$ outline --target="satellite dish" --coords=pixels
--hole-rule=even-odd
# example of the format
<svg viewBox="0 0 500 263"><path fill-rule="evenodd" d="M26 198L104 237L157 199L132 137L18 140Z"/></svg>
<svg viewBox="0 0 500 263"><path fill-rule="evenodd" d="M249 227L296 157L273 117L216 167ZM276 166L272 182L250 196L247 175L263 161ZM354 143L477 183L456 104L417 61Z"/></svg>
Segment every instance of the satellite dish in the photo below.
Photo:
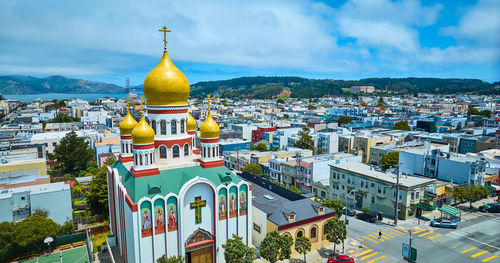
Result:
<svg viewBox="0 0 500 263"><path fill-rule="evenodd" d="M53 238L52 237L48 237L44 239L44 243L49 244L53 242Z"/></svg>

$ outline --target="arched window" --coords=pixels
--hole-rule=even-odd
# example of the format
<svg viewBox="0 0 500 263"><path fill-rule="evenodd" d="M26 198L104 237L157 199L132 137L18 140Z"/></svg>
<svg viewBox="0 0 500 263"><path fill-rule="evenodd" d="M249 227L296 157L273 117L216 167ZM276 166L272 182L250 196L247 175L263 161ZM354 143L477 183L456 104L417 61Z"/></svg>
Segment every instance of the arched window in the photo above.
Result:
<svg viewBox="0 0 500 263"><path fill-rule="evenodd" d="M186 143L184 146L184 156L188 156L189 154L189 145Z"/></svg>
<svg viewBox="0 0 500 263"><path fill-rule="evenodd" d="M145 118L145 119L148 124L149 125L150 125L150 121L148 117Z"/></svg>
<svg viewBox="0 0 500 263"><path fill-rule="evenodd" d="M173 150L173 158L179 158L179 147L180 146L176 145L172 148Z"/></svg>
<svg viewBox="0 0 500 263"><path fill-rule="evenodd" d="M171 134L177 134L177 122L174 120L172 120L171 125Z"/></svg>
<svg viewBox="0 0 500 263"><path fill-rule="evenodd" d="M145 165L148 165L149 163L148 159L148 155L146 153L144 157L145 159Z"/></svg>
<svg viewBox="0 0 500 263"><path fill-rule="evenodd" d="M161 135L165 135L166 133L166 122L165 120L161 120L160 123Z"/></svg>
<svg viewBox="0 0 500 263"><path fill-rule="evenodd" d="M124 144L122 144L121 146L121 150L124 154L125 153L124 146Z"/></svg>
<svg viewBox="0 0 500 263"><path fill-rule="evenodd" d="M297 237L302 237L304 234L302 230L299 230L297 233Z"/></svg>
<svg viewBox="0 0 500 263"><path fill-rule="evenodd" d="M310 233L310 237L311 239L315 239L317 236L317 229L316 227L312 227Z"/></svg>
<svg viewBox="0 0 500 263"><path fill-rule="evenodd" d="M150 153L150 156L151 164L153 164L153 153Z"/></svg>
<svg viewBox="0 0 500 263"><path fill-rule="evenodd" d="M216 151L215 147L212 147L212 157L216 157L216 156L215 149Z"/></svg>
<svg viewBox="0 0 500 263"><path fill-rule="evenodd" d="M156 126L156 121L154 120L151 121L151 126L155 133L156 134L157 133Z"/></svg>
<svg viewBox="0 0 500 263"><path fill-rule="evenodd" d="M181 120L181 131L180 131L182 135L184 132L185 128L185 124L184 120Z"/></svg>
<svg viewBox="0 0 500 263"><path fill-rule="evenodd" d="M162 145L162 147L161 145L159 149L160 151L160 158L163 159L167 158L167 151L166 147Z"/></svg>
<svg viewBox="0 0 500 263"><path fill-rule="evenodd" d="M202 157L206 158L206 147L203 147L203 156Z"/></svg>
<svg viewBox="0 0 500 263"><path fill-rule="evenodd" d="M143 161L142 154L139 154L140 160L140 165L143 165Z"/></svg>

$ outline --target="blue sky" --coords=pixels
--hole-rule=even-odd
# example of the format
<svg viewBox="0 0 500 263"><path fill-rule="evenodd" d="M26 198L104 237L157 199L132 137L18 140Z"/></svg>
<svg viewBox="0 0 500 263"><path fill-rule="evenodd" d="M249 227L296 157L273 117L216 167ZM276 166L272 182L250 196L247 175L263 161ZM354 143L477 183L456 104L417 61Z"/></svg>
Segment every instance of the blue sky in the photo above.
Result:
<svg viewBox="0 0 500 263"><path fill-rule="evenodd" d="M371 77L412 77L477 78L491 82L500 80L500 0L446 1L415 0L401 1L379 0L317 1L307 0L281 1L256 0L248 1L176 1L154 0L140 1L106 0L71 1L63 0L40 1L30 0L0 0L0 75L14 74L40 76L61 75L124 85L125 77L130 77L131 85L139 85L161 57L163 46L163 34L157 31L164 24L173 31L167 35L170 56L192 84L199 81L226 79L243 76L299 76L315 78L356 79Z"/></svg>

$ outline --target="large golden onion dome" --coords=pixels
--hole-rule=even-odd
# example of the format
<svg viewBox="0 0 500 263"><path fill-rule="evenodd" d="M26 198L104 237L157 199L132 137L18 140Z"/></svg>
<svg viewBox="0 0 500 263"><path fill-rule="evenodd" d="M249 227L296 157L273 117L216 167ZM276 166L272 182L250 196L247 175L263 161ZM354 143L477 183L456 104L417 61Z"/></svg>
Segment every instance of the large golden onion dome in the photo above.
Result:
<svg viewBox="0 0 500 263"><path fill-rule="evenodd" d="M218 125L212 117L210 110L208 114L208 115L204 122L201 125L199 129L201 138L208 139L218 138L219 136L220 129Z"/></svg>
<svg viewBox="0 0 500 263"><path fill-rule="evenodd" d="M166 50L165 50L162 58L156 67L149 72L144 82L143 91L149 105L187 105L190 91L190 87L188 81L184 75L171 61Z"/></svg>
<svg viewBox="0 0 500 263"><path fill-rule="evenodd" d="M136 127L132 130L132 140L133 144L150 144L154 142L154 138L155 134L154 131L149 125L146 121L143 113L139 122Z"/></svg>
<svg viewBox="0 0 500 263"><path fill-rule="evenodd" d="M195 131L196 131L196 127L197 125L196 121L188 111L187 129L188 132Z"/></svg>
<svg viewBox="0 0 500 263"><path fill-rule="evenodd" d="M121 121L119 126L121 135L130 135L132 134L132 130L136 127L137 123L137 122L131 115L129 110L127 110L127 113L123 120Z"/></svg>

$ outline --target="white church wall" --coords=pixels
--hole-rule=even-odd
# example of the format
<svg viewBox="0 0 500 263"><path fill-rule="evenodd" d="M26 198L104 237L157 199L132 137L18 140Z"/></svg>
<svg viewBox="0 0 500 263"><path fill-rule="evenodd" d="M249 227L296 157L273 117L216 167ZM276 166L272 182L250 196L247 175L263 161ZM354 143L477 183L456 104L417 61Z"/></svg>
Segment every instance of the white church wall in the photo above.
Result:
<svg viewBox="0 0 500 263"><path fill-rule="evenodd" d="M216 211L214 205L214 197L215 193L211 182L203 178L196 177L184 185L179 194L181 207L180 210L181 212L179 218L179 226L181 233L179 241L181 248L181 255L185 255L185 243L188 237L192 234L199 228L209 231L213 236L215 232L215 224L214 220L216 215ZM202 201L206 201L206 205L201 208L201 223L195 223L195 209L191 209L190 204L194 202L196 197L200 197Z"/></svg>
<svg viewBox="0 0 500 263"><path fill-rule="evenodd" d="M125 217L124 215L126 237L127 255L128 259L129 257L129 262L133 262L134 259L136 263L137 262L141 262L136 251L138 251L138 245L135 241L138 233L134 226L138 225L137 218L137 212L133 213L128 204L127 205L125 201L124 209Z"/></svg>
<svg viewBox="0 0 500 263"><path fill-rule="evenodd" d="M217 262L224 262L224 250L221 245L224 244L229 237L227 235L227 225L228 213L227 206L228 208L227 201L227 197L228 189L224 185L220 185L217 190L218 193L216 205L217 209L217 214L216 218L217 224L217 238L216 236L217 245L220 249L217 252Z"/></svg>

